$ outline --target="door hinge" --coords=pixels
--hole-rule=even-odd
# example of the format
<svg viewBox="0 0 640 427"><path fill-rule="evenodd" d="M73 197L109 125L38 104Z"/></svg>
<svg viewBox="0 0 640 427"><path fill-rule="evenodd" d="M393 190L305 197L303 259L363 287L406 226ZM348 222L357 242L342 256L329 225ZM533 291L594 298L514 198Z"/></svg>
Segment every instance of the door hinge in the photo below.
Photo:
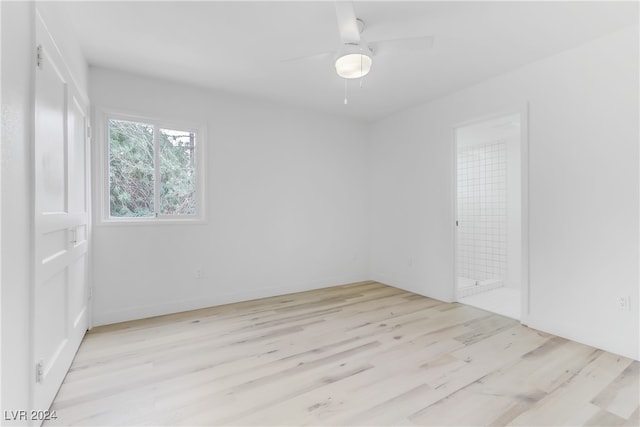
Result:
<svg viewBox="0 0 640 427"><path fill-rule="evenodd" d="M92 135L92 130L91 126L87 126L87 139L91 139Z"/></svg>
<svg viewBox="0 0 640 427"><path fill-rule="evenodd" d="M38 70L43 68L43 54L42 45L38 45L37 47L36 58L36 62Z"/></svg>
<svg viewBox="0 0 640 427"><path fill-rule="evenodd" d="M45 361L41 360L36 364L36 383L40 383L43 381L44 373L44 362Z"/></svg>

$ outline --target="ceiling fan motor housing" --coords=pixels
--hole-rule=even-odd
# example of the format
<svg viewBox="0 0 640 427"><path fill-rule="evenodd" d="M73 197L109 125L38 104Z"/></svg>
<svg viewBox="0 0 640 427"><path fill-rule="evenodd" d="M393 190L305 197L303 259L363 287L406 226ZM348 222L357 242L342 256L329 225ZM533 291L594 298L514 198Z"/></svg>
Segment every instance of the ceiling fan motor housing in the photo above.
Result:
<svg viewBox="0 0 640 427"><path fill-rule="evenodd" d="M371 50L362 40L360 43L345 43L336 56L335 67L338 75L346 79L354 79L364 77L370 71L372 64L372 58L373 54Z"/></svg>

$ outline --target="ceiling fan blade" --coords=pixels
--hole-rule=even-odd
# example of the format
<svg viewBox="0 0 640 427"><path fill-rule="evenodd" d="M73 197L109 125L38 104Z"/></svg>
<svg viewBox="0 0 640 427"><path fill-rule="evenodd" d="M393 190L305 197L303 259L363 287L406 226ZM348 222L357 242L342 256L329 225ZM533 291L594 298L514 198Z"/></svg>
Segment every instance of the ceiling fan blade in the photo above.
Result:
<svg viewBox="0 0 640 427"><path fill-rule="evenodd" d="M356 44L360 42L360 33L355 13L354 6L352 1L344 1L336 0L335 5L336 12L341 41L344 43L352 43Z"/></svg>
<svg viewBox="0 0 640 427"><path fill-rule="evenodd" d="M289 58L279 61L284 64L300 62L305 61L313 61L328 58L334 54L333 52L324 52L315 54L297 57Z"/></svg>
<svg viewBox="0 0 640 427"><path fill-rule="evenodd" d="M383 40L369 43L374 55L383 55L396 52L412 52L428 50L433 47L434 41L434 36L422 36L424 37L405 38L389 40Z"/></svg>

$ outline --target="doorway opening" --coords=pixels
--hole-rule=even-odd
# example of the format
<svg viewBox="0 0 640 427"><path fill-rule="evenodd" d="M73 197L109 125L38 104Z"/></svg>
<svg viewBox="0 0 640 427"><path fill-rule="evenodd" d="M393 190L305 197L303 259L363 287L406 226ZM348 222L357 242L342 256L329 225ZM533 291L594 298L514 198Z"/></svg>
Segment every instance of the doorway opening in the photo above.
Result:
<svg viewBox="0 0 640 427"><path fill-rule="evenodd" d="M476 122L455 129L456 175L455 213L456 219L455 245L456 251L456 283L455 296L457 301L516 319L521 320L525 291L523 281L523 261L522 158L522 131L521 114L518 113Z"/></svg>

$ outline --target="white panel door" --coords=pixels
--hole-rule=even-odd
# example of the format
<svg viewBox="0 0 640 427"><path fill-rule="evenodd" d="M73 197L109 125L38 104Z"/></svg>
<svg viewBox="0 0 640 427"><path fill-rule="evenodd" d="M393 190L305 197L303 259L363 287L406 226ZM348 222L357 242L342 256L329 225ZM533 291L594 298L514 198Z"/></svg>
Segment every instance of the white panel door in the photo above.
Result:
<svg viewBox="0 0 640 427"><path fill-rule="evenodd" d="M44 410L49 408L66 374L88 326L88 239L89 235L88 208L88 172L87 107L79 94L51 37L38 15L36 26L36 39L39 51L35 82L35 113L34 184L35 188L34 249L35 254L33 320L32 338L35 367L35 384L33 390L33 409Z"/></svg>

